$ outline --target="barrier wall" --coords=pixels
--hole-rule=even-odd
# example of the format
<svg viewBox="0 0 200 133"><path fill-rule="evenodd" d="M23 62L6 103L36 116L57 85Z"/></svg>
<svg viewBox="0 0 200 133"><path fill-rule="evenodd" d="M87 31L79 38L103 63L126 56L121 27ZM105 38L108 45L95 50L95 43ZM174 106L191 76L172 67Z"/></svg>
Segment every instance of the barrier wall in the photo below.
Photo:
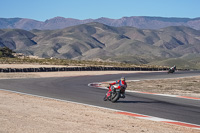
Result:
<svg viewBox="0 0 200 133"><path fill-rule="evenodd" d="M17 72L48 72L65 71L161 71L168 70L168 68L148 68L134 67L130 68L124 67L125 68L121 67L42 67L38 68L0 68L0 72L6 73Z"/></svg>

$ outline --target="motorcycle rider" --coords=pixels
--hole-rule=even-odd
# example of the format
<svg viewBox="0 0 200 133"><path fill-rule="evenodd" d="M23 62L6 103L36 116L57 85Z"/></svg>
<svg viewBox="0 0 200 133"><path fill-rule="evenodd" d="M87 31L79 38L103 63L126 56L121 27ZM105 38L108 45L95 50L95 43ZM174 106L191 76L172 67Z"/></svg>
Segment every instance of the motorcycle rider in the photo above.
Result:
<svg viewBox="0 0 200 133"><path fill-rule="evenodd" d="M176 65L174 65L174 66L170 68L170 69L175 71L176 69Z"/></svg>
<svg viewBox="0 0 200 133"><path fill-rule="evenodd" d="M118 84L119 84L117 88L121 89L119 88L124 87L124 89L125 87L124 92L121 93L121 98L125 98L125 89L127 88L127 84L125 80L125 77L121 77L120 80L115 81L117 82L110 83L109 91L107 92L105 98L104 96L104 101L107 101L105 100L110 99L110 95L112 95L110 93L114 87L113 85Z"/></svg>

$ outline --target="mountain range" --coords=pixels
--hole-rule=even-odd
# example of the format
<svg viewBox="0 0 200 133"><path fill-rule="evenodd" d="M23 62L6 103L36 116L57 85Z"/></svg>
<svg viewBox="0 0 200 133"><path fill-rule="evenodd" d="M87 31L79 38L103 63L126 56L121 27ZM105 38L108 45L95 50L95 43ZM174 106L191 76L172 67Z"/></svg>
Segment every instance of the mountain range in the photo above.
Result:
<svg viewBox="0 0 200 133"><path fill-rule="evenodd" d="M172 26L185 26L193 28L197 30L200 30L200 18L192 18L194 19L188 18L176 18L156 17L135 16L131 17L125 17L118 19L104 18L104 17L96 19L88 19L82 20L70 18L57 17L44 21L39 21L31 19L21 18L0 18L0 29L18 29L31 30L35 29L44 30L50 29L49 30L61 29L72 26L89 23L92 22L98 22L109 26L120 27L125 26L129 26L142 29L158 29L167 27Z"/></svg>
<svg viewBox="0 0 200 133"><path fill-rule="evenodd" d="M18 52L23 53L27 55L33 55L46 58L55 57L55 58L76 59L80 59L85 60L92 59L92 60L96 59L116 61L139 64L164 65L170 66L171 65L177 64L178 67L187 68L200 68L200 31L189 27L181 26L172 26L164 28L158 29L140 29L132 27L124 26L126 27L119 27L109 26L101 23L95 22L84 24L68 27L63 29L51 30L41 30L35 29L30 31L19 29L0 29L0 47L6 46Z"/></svg>

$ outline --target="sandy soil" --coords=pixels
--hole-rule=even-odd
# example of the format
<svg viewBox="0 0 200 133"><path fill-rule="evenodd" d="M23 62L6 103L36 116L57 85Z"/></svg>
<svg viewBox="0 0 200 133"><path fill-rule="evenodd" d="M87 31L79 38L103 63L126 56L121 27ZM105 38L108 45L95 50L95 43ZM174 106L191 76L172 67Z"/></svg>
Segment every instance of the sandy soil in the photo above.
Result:
<svg viewBox="0 0 200 133"><path fill-rule="evenodd" d="M46 133L53 132L60 133L64 132L75 133L79 132L96 133L106 133L104 132L113 133L115 132L120 133L127 133L131 132L140 133L146 132L147 133L200 133L200 130L197 130L180 126L173 125L140 119L134 117L117 114L113 111L71 103L36 97L19 94L14 93L5 91L0 91L0 121L1 125L0 128L0 133L12 133L10 132L21 133L23 132L28 133ZM72 76L83 75L113 74L116 73L125 73L120 71L119 72L115 72L61 72L39 73L0 73L1 78L27 78L48 77Z"/></svg>
<svg viewBox="0 0 200 133"><path fill-rule="evenodd" d="M200 133L200 131L194 129L173 125L167 124L146 120L138 119L133 117L117 114L113 111L102 109L71 103L36 97L13 93L4 91L0 91L0 123L1 121L0 132L3 133L23 133L47 133L51 132L56 133L80 133L78 132L85 133L133 133L131 132L140 133L144 132L149 133Z"/></svg>
<svg viewBox="0 0 200 133"><path fill-rule="evenodd" d="M146 80L135 82L129 82L128 85L129 85L128 89L130 90L139 91L156 93L167 94L183 96L194 97L200 98L200 76L196 76L194 77L182 78L170 79L152 80Z"/></svg>
<svg viewBox="0 0 200 133"><path fill-rule="evenodd" d="M0 64L0 68L33 68L46 67L66 67L68 66L60 65L40 65L34 64L36 65L28 64Z"/></svg>
<svg viewBox="0 0 200 133"><path fill-rule="evenodd" d="M136 73L136 71L131 71L133 72L127 71L81 71L77 72L73 71L65 71L67 72L63 71L65 72L44 72L28 73L0 73L0 79L11 78L36 78L41 77L39 78L52 77L60 77L77 76L92 75L96 75L111 74L128 73Z"/></svg>

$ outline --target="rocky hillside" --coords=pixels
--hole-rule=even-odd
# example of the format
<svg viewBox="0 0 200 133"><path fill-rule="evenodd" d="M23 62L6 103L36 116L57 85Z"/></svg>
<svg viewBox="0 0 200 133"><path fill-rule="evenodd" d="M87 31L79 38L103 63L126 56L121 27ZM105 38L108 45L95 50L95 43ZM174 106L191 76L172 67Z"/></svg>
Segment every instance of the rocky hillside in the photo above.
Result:
<svg viewBox="0 0 200 133"><path fill-rule="evenodd" d="M131 27L114 27L95 22L84 24L80 25L58 30L34 30L30 31L20 30L0 30L0 45L9 47L17 52L21 52L26 54L33 55L46 58L51 57L59 58L78 59L96 59L111 60L141 64L149 64L147 63L163 65L169 64L170 65L179 61L170 59L176 59L181 60L180 65L181 63L190 64L196 66L199 61L200 45L200 31L188 27L180 26L173 26L156 30L144 30ZM193 57L195 57L195 61Z"/></svg>
<svg viewBox="0 0 200 133"><path fill-rule="evenodd" d="M0 29L5 29L10 28L17 29L15 28L28 30L37 29L41 30L48 29L52 30L55 29L60 29L81 24L85 24L91 22L97 22L105 24L111 26L118 27L125 26L129 26L144 29L158 29L167 27L172 26L185 26L200 30L200 18L196 18L192 19L188 18L175 18L155 17L148 17L143 16L139 17L125 17L118 19L103 18L93 19L89 19L81 20L70 18L57 17L43 21L45 22L30 19L18 18L0 18Z"/></svg>
<svg viewBox="0 0 200 133"><path fill-rule="evenodd" d="M14 50L26 49L24 48L29 47L33 45L38 44L31 39L34 37L36 36L32 33L28 31L17 29L9 29L1 30L0 28L0 47L7 47Z"/></svg>

